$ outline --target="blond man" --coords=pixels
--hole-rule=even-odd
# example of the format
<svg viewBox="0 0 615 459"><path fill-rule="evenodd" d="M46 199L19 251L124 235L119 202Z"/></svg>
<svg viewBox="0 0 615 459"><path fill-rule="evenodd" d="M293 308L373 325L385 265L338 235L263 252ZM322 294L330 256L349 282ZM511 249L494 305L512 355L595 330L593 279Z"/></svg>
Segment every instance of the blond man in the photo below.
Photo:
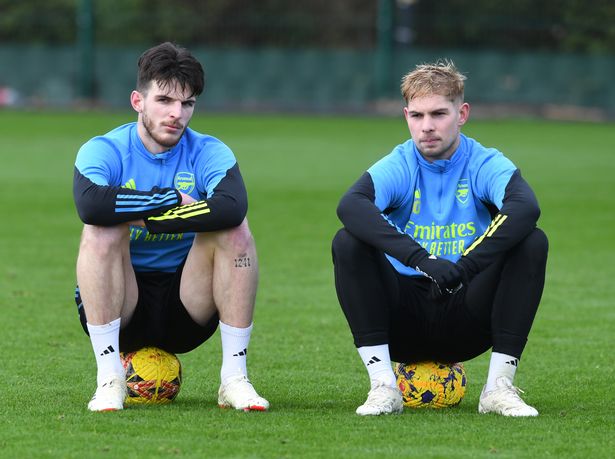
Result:
<svg viewBox="0 0 615 459"><path fill-rule="evenodd" d="M391 361L408 362L431 360L450 362L468 361L491 349L490 366L478 407L480 413L495 413L506 416L537 416L539 411L522 401L513 382L543 291L548 245L546 236L536 225L540 212L535 195L514 164L497 149L485 147L460 132L469 117L470 107L464 100L465 78L449 60L420 65L403 77L401 91L406 104L403 111L411 137L369 168L341 199L337 213L344 226L334 237L332 249L337 294L360 356L368 372L371 386L366 402L355 410L360 415L378 415L402 412L402 398L391 367Z"/></svg>

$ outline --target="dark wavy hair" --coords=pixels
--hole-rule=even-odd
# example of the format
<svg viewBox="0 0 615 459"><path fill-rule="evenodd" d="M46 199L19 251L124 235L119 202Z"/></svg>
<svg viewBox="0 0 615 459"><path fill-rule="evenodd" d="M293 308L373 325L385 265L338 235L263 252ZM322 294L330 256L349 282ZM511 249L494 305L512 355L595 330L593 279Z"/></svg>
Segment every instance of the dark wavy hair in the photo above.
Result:
<svg viewBox="0 0 615 459"><path fill-rule="evenodd" d="M190 89L192 96L198 96L203 92L205 81L203 68L198 60L186 49L170 42L166 42L146 50L140 57L138 61L138 69L136 89L140 92L147 92L152 81L156 81L161 88L168 89L171 84L178 83L182 90Z"/></svg>

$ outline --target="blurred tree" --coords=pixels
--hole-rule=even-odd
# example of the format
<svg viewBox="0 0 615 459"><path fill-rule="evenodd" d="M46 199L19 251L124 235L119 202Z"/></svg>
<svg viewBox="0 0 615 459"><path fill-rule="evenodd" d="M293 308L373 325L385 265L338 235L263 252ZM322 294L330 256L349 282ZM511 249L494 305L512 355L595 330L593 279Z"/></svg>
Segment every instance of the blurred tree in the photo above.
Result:
<svg viewBox="0 0 615 459"><path fill-rule="evenodd" d="M595 0L589 3L584 0L517 0L513 2L506 0L440 0L436 2L424 0L413 2L413 42L409 45L435 47L473 47L518 50L525 49L540 50L591 52L615 52L615 2L608 0Z"/></svg>
<svg viewBox="0 0 615 459"><path fill-rule="evenodd" d="M76 40L76 0L17 1L11 0L0 0L0 43L42 43L49 44L72 43Z"/></svg>
<svg viewBox="0 0 615 459"><path fill-rule="evenodd" d="M557 30L560 40L562 49L566 51L585 52L615 52L615 1L597 1L589 3L584 0L567 0L565 9L562 16L562 26Z"/></svg>
<svg viewBox="0 0 615 459"><path fill-rule="evenodd" d="M141 46L171 39L186 46L301 47L373 49L376 45L377 0L307 0L302 3L279 0L94 0L95 5L96 41L100 44L124 46ZM493 48L511 50L547 50L552 51L615 53L615 2L611 0L517 0L513 2L506 0L390 0L395 7L397 28L396 41L398 47ZM72 44L76 41L76 15L78 0L0 0L0 43L27 43Z"/></svg>
<svg viewBox="0 0 615 459"><path fill-rule="evenodd" d="M172 40L186 45L203 44L214 46L307 46L334 47L338 46L367 47L374 44L376 4L371 0L313 0L301 3L290 3L284 0L261 0L257 2L249 0L178 0L171 2L164 0L106 0L97 2L98 39L101 43L126 44Z"/></svg>

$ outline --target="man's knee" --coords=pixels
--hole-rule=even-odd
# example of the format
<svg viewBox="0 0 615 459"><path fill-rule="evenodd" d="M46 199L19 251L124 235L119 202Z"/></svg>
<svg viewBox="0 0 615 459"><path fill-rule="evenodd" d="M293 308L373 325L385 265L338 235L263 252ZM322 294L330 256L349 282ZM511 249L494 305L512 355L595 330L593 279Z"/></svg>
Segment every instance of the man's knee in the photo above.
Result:
<svg viewBox="0 0 615 459"><path fill-rule="evenodd" d="M519 248L526 257L530 258L531 261L538 263L543 263L546 261L548 252L548 239L545 233L539 228L535 228L527 237L520 242Z"/></svg>
<svg viewBox="0 0 615 459"><path fill-rule="evenodd" d="M253 236L248 225L247 220L244 220L239 226L232 228L227 231L226 237L227 243L229 246L241 251L246 251L254 247L255 244Z"/></svg>
<svg viewBox="0 0 615 459"><path fill-rule="evenodd" d="M335 235L332 241L332 251L334 258L348 254L352 253L356 250L357 246L360 242L350 233L344 228L341 228Z"/></svg>
<svg viewBox="0 0 615 459"><path fill-rule="evenodd" d="M216 232L210 240L219 248L236 252L249 252L255 248L255 244L253 236L248 225L247 220L244 219L242 223L236 227L230 228ZM212 234L210 233L197 233L197 238L209 239Z"/></svg>
<svg viewBox="0 0 615 459"><path fill-rule="evenodd" d="M376 255L376 249L357 238L344 228L342 228L335 235L332 242L332 254L334 263L340 263L351 266L358 264L362 264L366 263Z"/></svg>
<svg viewBox="0 0 615 459"><path fill-rule="evenodd" d="M109 227L92 225L84 225L80 245L80 250L94 250L101 253L114 252L121 249L129 243L129 234L128 225L118 225Z"/></svg>

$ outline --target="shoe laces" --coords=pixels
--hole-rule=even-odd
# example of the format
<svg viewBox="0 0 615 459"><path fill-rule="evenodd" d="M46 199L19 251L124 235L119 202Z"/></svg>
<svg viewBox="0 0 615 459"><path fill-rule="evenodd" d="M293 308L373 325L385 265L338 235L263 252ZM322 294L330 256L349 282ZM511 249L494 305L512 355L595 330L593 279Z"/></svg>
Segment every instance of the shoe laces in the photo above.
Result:
<svg viewBox="0 0 615 459"><path fill-rule="evenodd" d="M249 392L251 397L259 397L249 379L245 375L241 374L230 378L224 386L231 389L231 390L236 389L234 390L240 389L244 391Z"/></svg>
<svg viewBox="0 0 615 459"><path fill-rule="evenodd" d="M519 395L526 393L518 387L513 385L510 381L504 380L503 384L499 387L499 391L505 396L506 400L504 403L508 402L512 402L523 405L527 405Z"/></svg>
<svg viewBox="0 0 615 459"><path fill-rule="evenodd" d="M251 383L247 377L243 374L236 374L238 375L230 376L225 385L228 386L239 384L243 384L247 383L247 384L251 385Z"/></svg>
<svg viewBox="0 0 615 459"><path fill-rule="evenodd" d="M510 392L510 396L515 399L523 403L526 403L521 399L520 395L525 393L523 390L518 387L514 386L510 386L507 391Z"/></svg>
<svg viewBox="0 0 615 459"><path fill-rule="evenodd" d="M364 405L370 406L374 406L391 405L394 403L394 397L392 396L395 389L394 389L384 383L380 382L375 384L369 392L367 399Z"/></svg>

